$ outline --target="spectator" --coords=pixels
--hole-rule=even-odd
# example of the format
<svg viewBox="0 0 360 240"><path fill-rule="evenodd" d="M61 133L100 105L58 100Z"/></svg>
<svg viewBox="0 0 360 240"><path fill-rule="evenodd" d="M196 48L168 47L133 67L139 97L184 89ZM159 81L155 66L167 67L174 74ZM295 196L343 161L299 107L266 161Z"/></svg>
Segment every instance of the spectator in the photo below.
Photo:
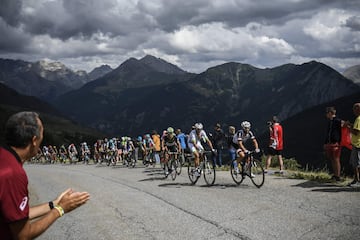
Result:
<svg viewBox="0 0 360 240"><path fill-rule="evenodd" d="M229 126L228 130L228 134L226 135L228 150L230 158L231 163L235 162L234 163L235 165L234 167L238 166L237 165L237 162L233 160L236 160L236 153L237 145L233 143L233 140L236 130L234 126Z"/></svg>
<svg viewBox="0 0 360 240"><path fill-rule="evenodd" d="M341 128L342 122L336 115L336 111L335 107L327 107L326 110L326 116L328 120L327 130L326 135L324 147L325 154L328 160L330 160L333 172L332 180L336 181L340 181L340 160L341 148L340 144L341 138Z"/></svg>
<svg viewBox="0 0 360 240"><path fill-rule="evenodd" d="M266 161L265 173L267 173L269 166L270 168L272 158L273 156L277 156L279 163L280 173L283 173L284 168L283 163L282 155L283 145L283 131L282 127L279 122L278 118L275 116L273 116L272 121L268 122L270 134L270 138L268 150L268 153Z"/></svg>
<svg viewBox="0 0 360 240"><path fill-rule="evenodd" d="M153 129L151 137L154 143L154 156L156 163L160 163L160 155L159 155L161 151L161 141L160 136L155 129L154 131Z"/></svg>
<svg viewBox="0 0 360 240"><path fill-rule="evenodd" d="M24 162L36 155L43 138L43 126L38 114L31 112L20 112L10 117L5 126L5 141L8 146L0 148L0 236L2 240L17 239L33 239L41 234L54 222L60 217L82 205L89 200L89 194L85 192L74 192L70 189L63 192L53 201L29 208L28 179L26 173L23 167Z"/></svg>
<svg viewBox="0 0 360 240"><path fill-rule="evenodd" d="M176 132L175 132L178 139L180 143L182 151L183 153L187 148L187 138L185 134L183 133L182 133L181 129L177 129Z"/></svg>
<svg viewBox="0 0 360 240"><path fill-rule="evenodd" d="M221 126L218 122L217 124L215 124L214 130L215 130L212 136L212 140L217 153L213 155L213 162L215 167L215 164L217 164L219 168L220 167L222 166L222 152L224 148L225 142L225 135L222 129L221 130Z"/></svg>
<svg viewBox="0 0 360 240"><path fill-rule="evenodd" d="M349 185L349 186L354 187L360 187L360 180L359 176L360 168L360 103L355 103L353 107L353 111L356 118L354 122L354 124L347 123L347 126L351 129L352 139L351 137L352 149L350 159L350 163L351 165L354 169L354 179Z"/></svg>

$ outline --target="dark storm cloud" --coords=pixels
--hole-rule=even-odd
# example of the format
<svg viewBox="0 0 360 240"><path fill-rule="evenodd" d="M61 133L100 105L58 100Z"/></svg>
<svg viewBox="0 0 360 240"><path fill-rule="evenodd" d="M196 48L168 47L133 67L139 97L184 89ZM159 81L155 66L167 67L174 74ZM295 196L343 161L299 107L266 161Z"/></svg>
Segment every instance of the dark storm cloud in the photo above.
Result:
<svg viewBox="0 0 360 240"><path fill-rule="evenodd" d="M141 57L146 54L153 54L196 71L202 70L207 66L228 61L241 61L260 66L265 66L288 62L294 60L298 62L315 59L327 59L329 63L338 64L343 59L351 59L353 63L359 54L360 36L360 17L357 16L360 11L360 1L356 0L263 0L259 1L247 0L133 0L2 0L0 7L0 30L2 34L0 41L0 55L22 54L28 58L31 53L36 58L65 59L74 64L76 60L97 62L102 59L111 60L119 64L128 57Z"/></svg>
<svg viewBox="0 0 360 240"><path fill-rule="evenodd" d="M12 26L14 26L18 25L20 16L19 17L22 4L21 0L1 0L0 13L0 18L4 19L3 20L3 21Z"/></svg>
<svg viewBox="0 0 360 240"><path fill-rule="evenodd" d="M349 27L352 31L360 31L360 16L354 16L348 19L347 20L345 26Z"/></svg>

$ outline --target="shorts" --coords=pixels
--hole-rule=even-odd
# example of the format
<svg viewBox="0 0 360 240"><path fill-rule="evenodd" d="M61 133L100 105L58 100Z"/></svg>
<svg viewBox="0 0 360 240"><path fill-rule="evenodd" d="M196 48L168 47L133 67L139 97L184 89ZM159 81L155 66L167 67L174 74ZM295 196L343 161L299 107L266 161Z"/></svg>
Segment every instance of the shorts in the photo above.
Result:
<svg viewBox="0 0 360 240"><path fill-rule="evenodd" d="M167 146L168 151L171 152L178 152L178 150L176 146Z"/></svg>
<svg viewBox="0 0 360 240"><path fill-rule="evenodd" d="M340 144L325 144L324 147L325 153L327 158L331 160L336 158L338 159L340 158L341 150L341 146L338 145Z"/></svg>
<svg viewBox="0 0 360 240"><path fill-rule="evenodd" d="M282 154L282 150L277 150L271 147L268 147L268 155L275 156L283 155Z"/></svg>
<svg viewBox="0 0 360 240"><path fill-rule="evenodd" d="M191 152L193 153L198 151L198 149L203 150L204 150L204 149L200 142L197 142L196 144L197 148L191 143L188 144L188 146Z"/></svg>
<svg viewBox="0 0 360 240"><path fill-rule="evenodd" d="M350 157L350 165L355 168L358 167L360 167L360 148L357 148L353 146L352 149Z"/></svg>

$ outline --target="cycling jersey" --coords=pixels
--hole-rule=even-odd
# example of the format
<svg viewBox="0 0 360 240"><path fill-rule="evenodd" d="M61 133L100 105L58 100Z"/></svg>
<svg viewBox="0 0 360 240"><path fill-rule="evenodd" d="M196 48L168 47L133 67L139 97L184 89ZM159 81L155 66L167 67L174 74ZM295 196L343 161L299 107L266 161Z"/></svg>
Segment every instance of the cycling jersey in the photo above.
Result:
<svg viewBox="0 0 360 240"><path fill-rule="evenodd" d="M196 151L195 145L199 149L204 150L204 148L201 143L201 141L207 142L208 141L209 141L208 137L205 131L203 130L200 131L199 136L196 131L197 130L192 130L189 135L188 144L188 145L192 152Z"/></svg>
<svg viewBox="0 0 360 240"><path fill-rule="evenodd" d="M144 139L144 141L143 142L147 149L153 148L154 144L153 140L150 138L148 139Z"/></svg>
<svg viewBox="0 0 360 240"><path fill-rule="evenodd" d="M178 150L178 141L175 135L174 134L171 138L170 135L166 135L163 140L164 140L164 144L169 151L173 152L177 152Z"/></svg>
<svg viewBox="0 0 360 240"><path fill-rule="evenodd" d="M246 132L242 129L238 131L237 131L233 138L233 143L236 144L237 148L239 148L238 142L241 141L245 147L246 148L250 147L250 143L251 145L252 143L253 142L248 140L253 140L255 139L255 135L251 132L252 131Z"/></svg>

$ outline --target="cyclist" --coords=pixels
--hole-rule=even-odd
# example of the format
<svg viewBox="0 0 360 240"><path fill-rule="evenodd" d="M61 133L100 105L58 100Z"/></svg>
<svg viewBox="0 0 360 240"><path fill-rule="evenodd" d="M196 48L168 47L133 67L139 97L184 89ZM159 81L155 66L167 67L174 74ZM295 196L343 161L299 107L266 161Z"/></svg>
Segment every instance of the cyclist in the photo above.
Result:
<svg viewBox="0 0 360 240"><path fill-rule="evenodd" d="M51 161L50 158L49 148L45 145L44 145L42 150L44 158L45 158L45 162L48 163Z"/></svg>
<svg viewBox="0 0 360 240"><path fill-rule="evenodd" d="M195 176L200 176L200 171L199 167L200 163L200 152L204 151L204 147L203 147L201 142L203 141L207 143L214 153L214 151L215 151L212 144L203 128L203 127L202 123L196 123L194 126L195 129L190 132L188 142L188 146L191 152L193 153L194 157L195 168L196 168Z"/></svg>
<svg viewBox="0 0 360 240"><path fill-rule="evenodd" d="M255 152L260 152L260 150L256 139L254 134L250 131L251 125L251 123L247 121L243 121L241 124L242 129L241 129L234 135L233 140L234 143L237 147L237 153L238 157L237 159L237 163L242 163L247 153L249 152L247 148L249 148L251 144L255 146ZM236 172L239 173L239 170L236 165Z"/></svg>
<svg viewBox="0 0 360 240"><path fill-rule="evenodd" d="M76 148L74 144L72 144L74 143L70 144L68 148L68 152L70 160L70 164L75 163L76 157L78 153Z"/></svg>
<svg viewBox="0 0 360 240"><path fill-rule="evenodd" d="M81 157L83 161L83 163L88 164L89 160L90 152L90 150L86 142L82 142L84 143L81 143L81 149L80 147L81 153Z"/></svg>
<svg viewBox="0 0 360 240"><path fill-rule="evenodd" d="M67 154L68 156L66 148L64 144L62 144L59 150L60 158L61 163L65 163L65 162L67 158Z"/></svg>
<svg viewBox="0 0 360 240"><path fill-rule="evenodd" d="M101 141L103 140L98 139L94 144L94 156L93 154L94 159L94 163L99 163L100 161L101 156L100 153L101 143L102 145Z"/></svg>
<svg viewBox="0 0 360 240"><path fill-rule="evenodd" d="M167 129L167 133L164 137L162 143L162 149L164 153L164 165L165 173L166 177L169 173L168 171L169 167L168 166L169 152L177 152L181 150L180 142L179 141L174 133L174 129L172 127L168 127Z"/></svg>
<svg viewBox="0 0 360 240"><path fill-rule="evenodd" d="M51 145L49 145L48 148L48 150L50 158L50 163L55 163L56 159L56 154L57 154L53 146Z"/></svg>
<svg viewBox="0 0 360 240"><path fill-rule="evenodd" d="M116 145L116 139L112 138L107 142L107 152L106 150L107 155L106 157L107 161L111 161L112 164L116 163L116 156L117 152Z"/></svg>
<svg viewBox="0 0 360 240"><path fill-rule="evenodd" d="M155 164L153 158L154 143L150 135L151 134L146 134L144 139L143 142L143 148L145 149L143 162L145 166L146 165L150 164L154 166L152 167L155 167Z"/></svg>
<svg viewBox="0 0 360 240"><path fill-rule="evenodd" d="M142 136L138 136L135 140L134 138L133 144L134 142L134 154L135 164L136 164L138 160L140 155L141 155L143 159L143 154L144 150L143 147L143 143Z"/></svg>

